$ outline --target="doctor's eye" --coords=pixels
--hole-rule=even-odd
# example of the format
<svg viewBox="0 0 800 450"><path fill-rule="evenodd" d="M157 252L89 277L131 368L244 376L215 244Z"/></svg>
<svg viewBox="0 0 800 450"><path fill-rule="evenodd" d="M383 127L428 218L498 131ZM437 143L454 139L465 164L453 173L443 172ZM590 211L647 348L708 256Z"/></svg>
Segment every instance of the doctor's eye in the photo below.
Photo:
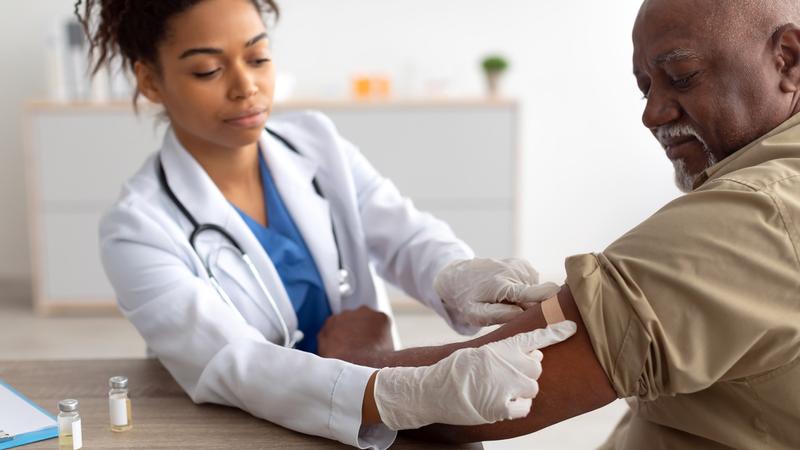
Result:
<svg viewBox="0 0 800 450"><path fill-rule="evenodd" d="M211 71L203 72L193 72L193 76L200 79L204 79L209 78L221 70L218 68Z"/></svg>
<svg viewBox="0 0 800 450"><path fill-rule="evenodd" d="M257 67L261 66L272 61L268 58L260 58L262 59L257 59L252 61L252 64L256 66Z"/></svg>

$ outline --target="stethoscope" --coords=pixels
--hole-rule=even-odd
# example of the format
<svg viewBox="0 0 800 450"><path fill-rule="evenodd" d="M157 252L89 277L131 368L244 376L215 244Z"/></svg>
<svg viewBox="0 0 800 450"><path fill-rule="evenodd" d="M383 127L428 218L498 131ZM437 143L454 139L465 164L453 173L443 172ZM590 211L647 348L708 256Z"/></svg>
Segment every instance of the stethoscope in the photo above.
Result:
<svg viewBox="0 0 800 450"><path fill-rule="evenodd" d="M211 255L204 261L196 246L196 242L199 235L204 232L216 232L223 236L238 254L257 283L259 288L267 299L273 314L268 313L261 302L254 302L266 317L276 317L284 338L284 346L291 348L304 337L300 330L290 333L286 322L282 315L274 298L270 293L252 261L235 238L224 228L215 224L208 223L200 224L177 197L169 186L160 156L159 157L157 167L160 182L170 199L194 227L189 236L190 245L204 266L211 284L226 304L232 308L242 319L246 321L220 283L214 273L209 262ZM337 249L338 265L338 287L341 297L352 295L354 289L351 280L351 272L344 266L340 244L336 232L332 214L331 215L331 227L335 244ZM267 132L295 153L300 154L294 145L278 134L268 128ZM325 198L315 176L312 180L312 184L316 192L320 197Z"/></svg>

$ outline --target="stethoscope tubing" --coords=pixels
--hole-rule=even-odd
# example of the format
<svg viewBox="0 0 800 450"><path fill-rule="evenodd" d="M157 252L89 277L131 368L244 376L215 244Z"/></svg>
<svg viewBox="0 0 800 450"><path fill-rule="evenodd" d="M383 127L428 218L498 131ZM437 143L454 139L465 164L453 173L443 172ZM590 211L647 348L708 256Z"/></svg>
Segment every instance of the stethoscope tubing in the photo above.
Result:
<svg viewBox="0 0 800 450"><path fill-rule="evenodd" d="M200 259L205 269L211 285L226 304L233 309L236 313L245 323L247 322L224 289L211 268L211 263L202 259L196 245L199 235L204 232L215 232L221 235L238 253L269 303L273 314L269 314L260 303L254 300L255 305L265 316L277 318L278 323L284 338L284 346L291 348L303 337L299 329L294 337L289 331L288 326L278 307L277 303L269 291L252 260L239 243L229 232L219 225L208 223L199 223L178 198L169 185L160 155L158 156L157 169L160 183L170 199L178 208L182 214L191 224L193 228L189 236L189 242L194 252ZM353 289L351 283L349 271L344 267L341 250L331 215L331 224L334 241L337 251L339 270L337 271L340 294L349 295ZM292 151L299 154L298 150L286 139L267 128L266 131L285 145ZM319 196L324 197L315 177L312 181L315 190Z"/></svg>

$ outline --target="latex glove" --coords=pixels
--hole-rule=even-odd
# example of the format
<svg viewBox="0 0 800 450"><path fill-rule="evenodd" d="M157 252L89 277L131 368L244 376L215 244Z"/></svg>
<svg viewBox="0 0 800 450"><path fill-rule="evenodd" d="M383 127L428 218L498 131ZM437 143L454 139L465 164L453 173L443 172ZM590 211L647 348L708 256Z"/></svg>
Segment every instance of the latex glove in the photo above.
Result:
<svg viewBox="0 0 800 450"><path fill-rule="evenodd" d="M484 326L508 322L522 312L526 303L540 302L557 294L561 287L554 283L539 283L538 273L527 261L520 259L496 259L476 258L469 260L459 260L451 263L439 272L434 281L434 287L452 320L459 325L474 326Z"/></svg>
<svg viewBox="0 0 800 450"><path fill-rule="evenodd" d="M528 415L539 388L537 381L542 372L542 354L540 349L567 339L576 332L577 327L574 322L566 321L545 328L521 334L476 348L460 349L432 366L412 368L405 367L381 369L377 374L374 391L375 401L383 423L393 430L412 429L435 423L458 425L477 425L524 417Z"/></svg>

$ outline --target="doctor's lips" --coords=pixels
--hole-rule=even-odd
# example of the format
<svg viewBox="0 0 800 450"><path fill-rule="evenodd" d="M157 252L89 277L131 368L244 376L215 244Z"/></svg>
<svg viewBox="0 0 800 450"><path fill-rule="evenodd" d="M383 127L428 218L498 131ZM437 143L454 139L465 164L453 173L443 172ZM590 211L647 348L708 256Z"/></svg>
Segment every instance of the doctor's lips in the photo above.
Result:
<svg viewBox="0 0 800 450"><path fill-rule="evenodd" d="M222 120L227 124L236 127L245 128L261 127L266 118L266 108L252 108Z"/></svg>

